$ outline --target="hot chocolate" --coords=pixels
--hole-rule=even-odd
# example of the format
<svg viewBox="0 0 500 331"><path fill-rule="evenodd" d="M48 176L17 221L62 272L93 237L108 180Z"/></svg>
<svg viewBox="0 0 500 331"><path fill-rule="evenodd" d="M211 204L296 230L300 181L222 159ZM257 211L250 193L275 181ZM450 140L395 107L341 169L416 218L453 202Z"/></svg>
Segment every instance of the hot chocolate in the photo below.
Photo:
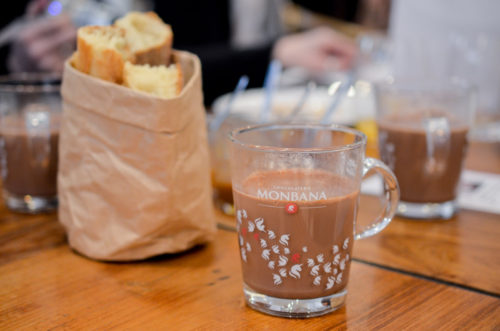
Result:
<svg viewBox="0 0 500 331"><path fill-rule="evenodd" d="M290 169L284 170L255 172L233 190L235 203L244 281L247 286L260 293L278 298L301 299L317 298L340 292L345 288L348 278L358 195L358 189L355 182L326 171L314 169Z"/></svg>
<svg viewBox="0 0 500 331"><path fill-rule="evenodd" d="M421 116L408 116L388 117L378 122L380 154L382 159L394 172L400 185L401 201L420 203L432 202L436 203L450 201L455 199L463 162L466 152L468 127L451 117L435 117L430 119L435 121L438 127L435 131L443 136L436 140L425 128L426 119ZM443 128L439 128L440 122L445 120ZM431 147L429 146L433 139L437 141Z"/></svg>
<svg viewBox="0 0 500 331"><path fill-rule="evenodd" d="M233 204L233 200L232 189L231 183L222 182L218 182L214 180L212 182L215 198L216 199L223 201L232 205Z"/></svg>
<svg viewBox="0 0 500 331"><path fill-rule="evenodd" d="M13 116L4 118L0 127L0 138L3 158L2 163L2 168L3 188L10 194L19 196L30 195L40 197L52 197L56 195L57 166L58 162L58 139L59 135L57 129L59 118L53 118L52 123L57 121L57 125L53 125L42 130L27 130L24 118L17 116Z"/></svg>

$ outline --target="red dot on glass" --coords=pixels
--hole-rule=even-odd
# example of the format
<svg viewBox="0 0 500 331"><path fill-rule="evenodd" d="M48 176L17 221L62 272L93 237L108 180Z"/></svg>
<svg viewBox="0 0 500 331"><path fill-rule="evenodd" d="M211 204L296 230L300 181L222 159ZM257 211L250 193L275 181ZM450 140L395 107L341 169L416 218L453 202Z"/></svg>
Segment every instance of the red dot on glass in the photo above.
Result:
<svg viewBox="0 0 500 331"><path fill-rule="evenodd" d="M259 235L260 234L256 233L255 232L254 237L256 240L259 239Z"/></svg>
<svg viewBox="0 0 500 331"><path fill-rule="evenodd" d="M287 203L285 207L285 211L289 214L293 214L297 213L298 209L298 205L295 203Z"/></svg>

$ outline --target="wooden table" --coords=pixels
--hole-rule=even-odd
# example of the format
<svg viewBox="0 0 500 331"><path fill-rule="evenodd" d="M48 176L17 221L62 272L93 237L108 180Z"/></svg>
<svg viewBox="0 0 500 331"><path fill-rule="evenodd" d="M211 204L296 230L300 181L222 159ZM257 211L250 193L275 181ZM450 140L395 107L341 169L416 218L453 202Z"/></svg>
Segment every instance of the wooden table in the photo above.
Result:
<svg viewBox="0 0 500 331"><path fill-rule="evenodd" d="M12 213L0 206L0 330L23 330L135 329L142 330L171 329L177 330L192 329L350 329L355 330L378 329L414 329L418 330L451 329L500 329L500 216L463 210L453 220L437 222L420 222L396 218L382 233L374 237L356 242L345 307L327 316L303 320L292 320L264 315L245 306L241 287L242 283L234 220L218 214L220 225L215 242L182 254L163 256L136 263L103 263L90 260L75 253L68 247L63 229L58 223L56 214L31 216ZM466 164L469 168L500 173L500 146L473 144ZM363 198L359 219L369 218L378 205L374 199Z"/></svg>

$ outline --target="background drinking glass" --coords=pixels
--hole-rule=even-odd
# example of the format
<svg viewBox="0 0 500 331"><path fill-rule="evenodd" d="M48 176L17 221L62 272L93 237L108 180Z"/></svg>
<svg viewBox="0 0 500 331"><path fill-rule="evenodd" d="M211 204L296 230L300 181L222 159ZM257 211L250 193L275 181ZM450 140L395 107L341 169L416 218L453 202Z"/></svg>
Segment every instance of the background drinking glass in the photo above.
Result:
<svg viewBox="0 0 500 331"><path fill-rule="evenodd" d="M338 308L344 303L351 259L353 240L370 236L380 231L390 222L395 211L399 195L397 181L391 171L380 161L365 157L366 137L361 132L344 127L317 125L284 124L255 126L232 131L231 162L233 190L246 301L250 307L269 314L287 317L309 317L322 315ZM383 176L386 186L386 200L382 215L378 216L372 224L363 229L356 228L358 198L362 177L372 170L378 172Z"/></svg>
<svg viewBox="0 0 500 331"><path fill-rule="evenodd" d="M381 158L395 173L399 181L401 192L401 200L397 212L403 216L415 218L450 218L456 211L456 199L459 180L467 147L467 135L474 118L474 91L466 86L454 84L433 84L426 81L382 84L376 85L377 109L377 121L379 133L379 149Z"/></svg>
<svg viewBox="0 0 500 331"><path fill-rule="evenodd" d="M423 81L444 82L458 78L477 88L477 108L475 122L474 138L489 141L499 141L500 117L500 21L497 14L500 9L500 2L485 0L470 1L464 0L454 1L452 5L446 1L420 0L393 1L389 35L391 36L393 47L393 70L396 81L401 78L409 77Z"/></svg>
<svg viewBox="0 0 500 331"><path fill-rule="evenodd" d="M60 79L56 76L48 74L20 74L0 77L0 149L4 199L8 208L16 211L34 213L54 209L57 205L57 192L56 188L58 156L58 140L61 109L60 90Z"/></svg>
<svg viewBox="0 0 500 331"><path fill-rule="evenodd" d="M228 215L234 215L233 197L232 190L229 154L229 141L227 137L230 132L236 128L245 126L256 122L239 115L229 115L215 131L211 130L209 125L208 136L209 140L211 163L211 174L215 206ZM215 115L208 118L209 124Z"/></svg>

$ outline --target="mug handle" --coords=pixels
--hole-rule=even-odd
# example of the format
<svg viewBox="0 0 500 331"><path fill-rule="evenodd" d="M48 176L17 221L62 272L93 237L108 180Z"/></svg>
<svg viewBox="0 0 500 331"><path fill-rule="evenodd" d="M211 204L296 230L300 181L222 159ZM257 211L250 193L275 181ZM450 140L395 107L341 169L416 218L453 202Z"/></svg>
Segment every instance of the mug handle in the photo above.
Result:
<svg viewBox="0 0 500 331"><path fill-rule="evenodd" d="M400 196L399 187L396 177L389 167L388 167L382 162L373 158L366 158L363 163L363 171L362 176L365 177L367 173L372 170L377 172L383 177L385 189L385 201L382 213L374 220L368 228L360 232L355 229L354 240L362 239L373 235L379 232L387 226L395 215Z"/></svg>

